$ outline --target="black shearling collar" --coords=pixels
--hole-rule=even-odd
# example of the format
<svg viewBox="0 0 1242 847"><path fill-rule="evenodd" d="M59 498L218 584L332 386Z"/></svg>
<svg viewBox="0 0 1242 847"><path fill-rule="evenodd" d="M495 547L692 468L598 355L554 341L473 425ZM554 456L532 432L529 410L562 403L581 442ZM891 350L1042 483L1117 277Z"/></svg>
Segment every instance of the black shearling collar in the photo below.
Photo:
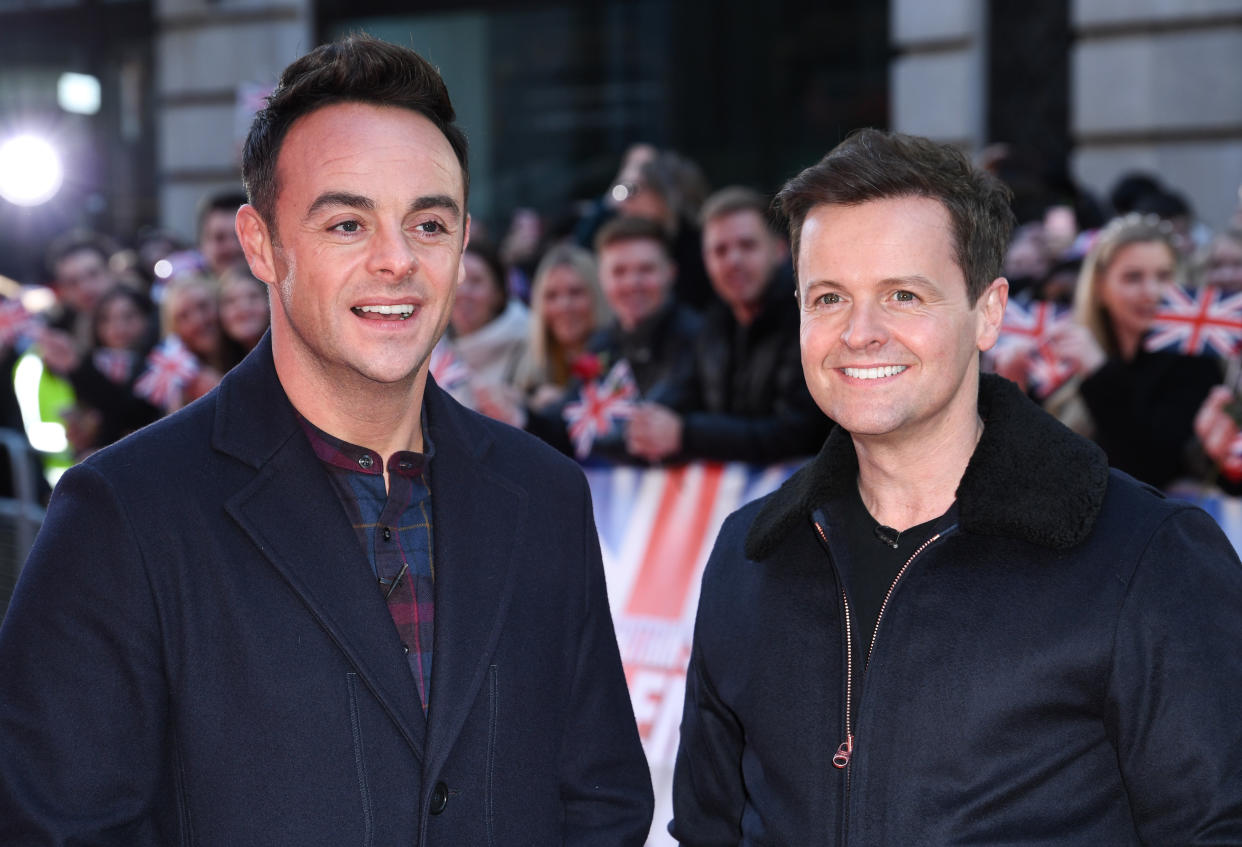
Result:
<svg viewBox="0 0 1242 847"><path fill-rule="evenodd" d="M1069 549L1087 538L1101 509L1108 480L1107 458L1098 446L1066 428L1027 398L1013 383L994 375L981 374L979 411L986 427L956 491L960 528L967 533L1017 538L1054 549ZM746 556L757 561L768 557L788 533L808 521L814 510L856 484L858 464L850 434L835 426L818 455L787 480L762 506L746 538Z"/></svg>

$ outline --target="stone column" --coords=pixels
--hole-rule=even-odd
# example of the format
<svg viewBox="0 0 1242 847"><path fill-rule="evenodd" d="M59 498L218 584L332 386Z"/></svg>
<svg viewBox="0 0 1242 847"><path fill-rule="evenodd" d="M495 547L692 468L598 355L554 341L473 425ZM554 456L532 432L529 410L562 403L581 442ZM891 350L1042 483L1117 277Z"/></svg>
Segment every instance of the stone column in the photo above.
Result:
<svg viewBox="0 0 1242 847"><path fill-rule="evenodd" d="M891 41L898 53L890 69L890 124L892 129L956 144L968 150L978 150L986 141L986 3L982 0L891 0Z"/></svg>
<svg viewBox="0 0 1242 847"><path fill-rule="evenodd" d="M1075 148L1072 165L1076 178L1104 197L1119 175L1131 170L1145 170L1185 195L1202 221L1215 229L1225 223L1238 203L1238 189L1242 181L1242 0L1073 0L1070 20L1077 39L1072 52L1072 130Z"/></svg>
<svg viewBox="0 0 1242 847"><path fill-rule="evenodd" d="M246 103L248 96L274 84L281 69L299 55L314 47L312 0L156 0L156 86L159 142L158 148L161 224L193 239L196 204L204 194L223 188L240 189L240 146L253 113Z"/></svg>

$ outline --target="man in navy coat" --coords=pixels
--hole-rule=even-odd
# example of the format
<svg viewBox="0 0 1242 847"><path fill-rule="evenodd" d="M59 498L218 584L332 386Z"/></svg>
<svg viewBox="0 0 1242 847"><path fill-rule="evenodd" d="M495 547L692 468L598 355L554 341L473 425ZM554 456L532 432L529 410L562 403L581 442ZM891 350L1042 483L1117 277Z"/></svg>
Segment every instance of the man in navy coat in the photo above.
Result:
<svg viewBox="0 0 1242 847"><path fill-rule="evenodd" d="M466 146L441 79L430 65L407 49L356 36L315 50L288 67L248 138L242 169L251 203L238 212L237 230L253 270L272 290L271 335L206 398L69 471L59 484L0 636L0 844L155 845L642 844L653 812L651 790L613 634L587 487L577 467L526 435L463 410L428 379L428 356L446 326L468 236Z"/></svg>

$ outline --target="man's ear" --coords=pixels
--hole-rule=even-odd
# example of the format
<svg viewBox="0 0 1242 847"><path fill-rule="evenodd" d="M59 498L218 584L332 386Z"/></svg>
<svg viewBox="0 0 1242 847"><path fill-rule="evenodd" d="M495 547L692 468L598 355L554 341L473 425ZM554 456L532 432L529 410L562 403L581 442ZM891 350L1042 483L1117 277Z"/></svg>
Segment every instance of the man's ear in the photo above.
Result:
<svg viewBox="0 0 1242 847"><path fill-rule="evenodd" d="M1004 277L997 277L988 287L979 298L976 304L977 314L977 348L981 351L989 350L994 346L999 336L1008 297L1009 283Z"/></svg>
<svg viewBox="0 0 1242 847"><path fill-rule="evenodd" d="M249 204L244 204L238 210L235 221L235 228L248 264L254 276L269 285L274 284L277 279L274 243L266 223L256 209Z"/></svg>

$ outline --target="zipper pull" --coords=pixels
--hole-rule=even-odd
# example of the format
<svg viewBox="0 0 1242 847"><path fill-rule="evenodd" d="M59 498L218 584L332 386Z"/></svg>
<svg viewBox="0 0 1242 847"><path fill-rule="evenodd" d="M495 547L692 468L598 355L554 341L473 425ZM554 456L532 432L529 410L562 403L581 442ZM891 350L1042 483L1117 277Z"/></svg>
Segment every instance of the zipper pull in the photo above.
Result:
<svg viewBox="0 0 1242 847"><path fill-rule="evenodd" d="M847 735L846 741L842 742L832 760L833 765L839 769L843 769L847 767L850 761L853 750L853 735Z"/></svg>

